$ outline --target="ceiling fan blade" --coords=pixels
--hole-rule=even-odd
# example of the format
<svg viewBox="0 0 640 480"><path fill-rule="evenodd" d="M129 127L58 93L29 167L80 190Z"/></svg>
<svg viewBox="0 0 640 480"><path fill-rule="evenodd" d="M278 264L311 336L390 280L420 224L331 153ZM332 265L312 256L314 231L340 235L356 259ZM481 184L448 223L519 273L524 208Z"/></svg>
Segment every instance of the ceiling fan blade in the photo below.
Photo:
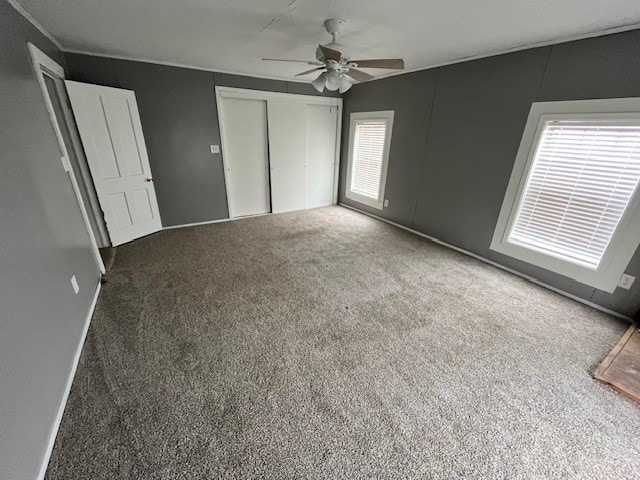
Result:
<svg viewBox="0 0 640 480"><path fill-rule="evenodd" d="M285 62L304 63L310 65L325 65L321 62L316 61L296 60L286 59L266 58L261 59L264 61L274 61Z"/></svg>
<svg viewBox="0 0 640 480"><path fill-rule="evenodd" d="M354 69L356 68L349 68L349 70L345 74L360 82L370 80L376 77L360 70Z"/></svg>
<svg viewBox="0 0 640 480"><path fill-rule="evenodd" d="M358 68L374 68L397 69L404 69L404 63L403 59L366 59L362 60L353 60L351 61L357 64Z"/></svg>
<svg viewBox="0 0 640 480"><path fill-rule="evenodd" d="M320 48L326 60L333 60L337 62L339 62L341 57L341 52L332 49L324 46L323 45L319 45Z"/></svg>
<svg viewBox="0 0 640 480"><path fill-rule="evenodd" d="M301 76L309 74L315 72L319 70L323 70L325 67L323 66L321 67L319 67L308 70L297 74L294 76Z"/></svg>

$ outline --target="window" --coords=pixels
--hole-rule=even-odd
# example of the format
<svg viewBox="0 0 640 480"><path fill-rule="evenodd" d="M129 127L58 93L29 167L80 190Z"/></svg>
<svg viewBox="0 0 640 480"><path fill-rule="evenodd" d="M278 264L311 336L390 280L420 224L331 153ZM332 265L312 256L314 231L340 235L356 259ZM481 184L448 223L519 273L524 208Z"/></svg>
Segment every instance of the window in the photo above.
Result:
<svg viewBox="0 0 640 480"><path fill-rule="evenodd" d="M350 137L346 196L353 200L378 209L383 209L384 194L394 111L381 111L380 112L352 113L350 121Z"/></svg>
<svg viewBox="0 0 640 480"><path fill-rule="evenodd" d="M613 291L640 241L640 211L637 192L640 179L640 99L613 99L581 101L534 103L531 110L491 245L493 250L561 274L605 291Z"/></svg>

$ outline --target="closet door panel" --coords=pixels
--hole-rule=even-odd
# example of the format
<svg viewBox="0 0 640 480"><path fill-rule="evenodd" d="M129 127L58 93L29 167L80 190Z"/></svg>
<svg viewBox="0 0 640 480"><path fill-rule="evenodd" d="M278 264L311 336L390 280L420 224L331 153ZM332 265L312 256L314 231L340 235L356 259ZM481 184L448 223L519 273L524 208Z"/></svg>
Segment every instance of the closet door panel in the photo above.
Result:
<svg viewBox="0 0 640 480"><path fill-rule="evenodd" d="M334 179L335 175L335 161L338 107L334 106L310 104L307 107L307 146L306 193L307 197L306 208L316 208L333 204Z"/></svg>
<svg viewBox="0 0 640 480"><path fill-rule="evenodd" d="M302 209L306 209L306 172L307 150L307 104L299 101L280 100L276 101L268 100L268 128L270 160L272 211L276 213Z"/></svg>
<svg viewBox="0 0 640 480"><path fill-rule="evenodd" d="M269 175L267 129L267 106L265 100L233 98L223 98L221 107L223 138L223 152L225 160L227 187L231 218L268 213L271 209L269 183Z"/></svg>

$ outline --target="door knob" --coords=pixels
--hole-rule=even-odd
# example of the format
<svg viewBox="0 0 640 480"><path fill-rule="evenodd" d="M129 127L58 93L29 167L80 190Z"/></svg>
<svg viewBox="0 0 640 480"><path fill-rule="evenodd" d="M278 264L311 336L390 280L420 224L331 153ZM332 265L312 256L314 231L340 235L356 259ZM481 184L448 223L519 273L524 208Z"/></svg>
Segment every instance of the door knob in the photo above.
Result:
<svg viewBox="0 0 640 480"><path fill-rule="evenodd" d="M145 181L148 182L152 182L153 180L153 178L151 177L147 177Z"/></svg>

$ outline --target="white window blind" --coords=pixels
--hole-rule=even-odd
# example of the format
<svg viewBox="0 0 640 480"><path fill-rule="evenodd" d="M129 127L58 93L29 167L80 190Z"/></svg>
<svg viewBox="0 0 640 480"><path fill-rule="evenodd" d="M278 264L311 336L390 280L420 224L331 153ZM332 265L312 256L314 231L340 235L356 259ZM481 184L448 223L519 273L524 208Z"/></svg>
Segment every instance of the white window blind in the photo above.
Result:
<svg viewBox="0 0 640 480"><path fill-rule="evenodd" d="M622 123L553 121L547 123L540 138L532 165L509 236L509 241L593 269L597 268L636 189L640 178L640 123L632 125Z"/></svg>
<svg viewBox="0 0 640 480"><path fill-rule="evenodd" d="M383 121L361 121L355 124L355 130L353 154L353 168L351 178L351 191L364 196L377 200L379 199L385 147L385 141L387 130L387 122Z"/></svg>

